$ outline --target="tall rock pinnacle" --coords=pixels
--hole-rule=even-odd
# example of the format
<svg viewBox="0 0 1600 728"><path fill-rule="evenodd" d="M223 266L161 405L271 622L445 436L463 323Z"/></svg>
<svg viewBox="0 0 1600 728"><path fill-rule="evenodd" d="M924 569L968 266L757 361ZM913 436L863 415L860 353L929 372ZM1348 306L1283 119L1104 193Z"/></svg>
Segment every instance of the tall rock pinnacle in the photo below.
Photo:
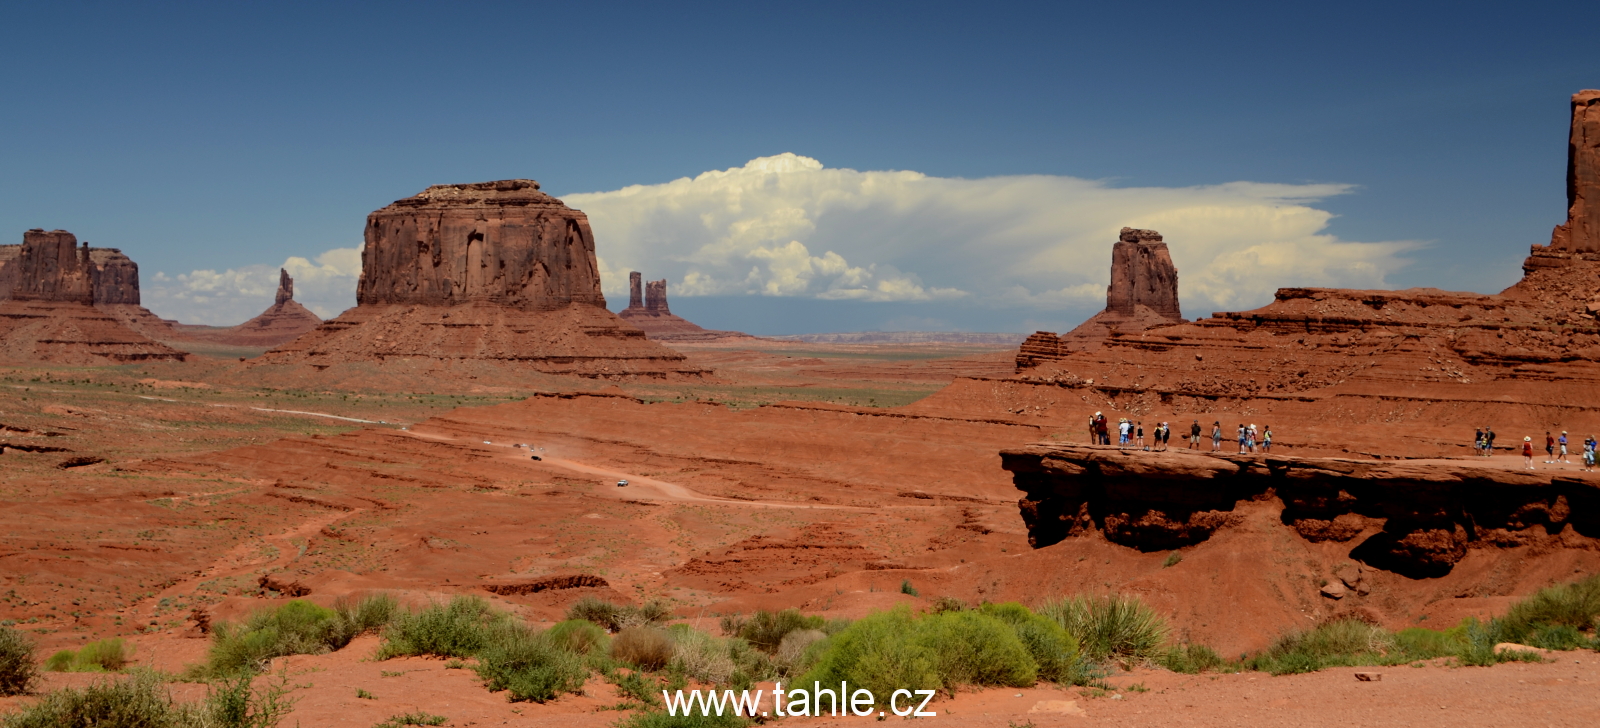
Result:
<svg viewBox="0 0 1600 728"><path fill-rule="evenodd" d="M1589 89L1574 94L1571 100L1571 123L1568 153L1567 181L1568 220L1552 232L1551 248L1573 252L1600 252L1600 90Z"/></svg>
<svg viewBox="0 0 1600 728"><path fill-rule="evenodd" d="M280 306L289 301L293 300L293 279L285 270L280 268L280 280L275 299L275 306Z"/></svg>
<svg viewBox="0 0 1600 728"><path fill-rule="evenodd" d="M1111 282L1108 288L1106 312L1134 316L1137 306L1145 306L1159 315L1176 321L1182 319L1178 296L1178 275L1162 236L1156 231L1123 227L1120 232L1119 240L1113 247Z"/></svg>
<svg viewBox="0 0 1600 728"><path fill-rule="evenodd" d="M629 309L643 309L642 281L642 274L638 271L633 271L629 273L630 279L630 296Z"/></svg>

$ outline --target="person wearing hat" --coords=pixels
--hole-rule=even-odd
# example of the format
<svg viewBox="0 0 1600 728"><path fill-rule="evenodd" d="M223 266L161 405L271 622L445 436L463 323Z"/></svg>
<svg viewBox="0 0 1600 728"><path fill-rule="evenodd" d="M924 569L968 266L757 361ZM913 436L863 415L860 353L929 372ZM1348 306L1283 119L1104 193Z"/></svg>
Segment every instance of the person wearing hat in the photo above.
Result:
<svg viewBox="0 0 1600 728"><path fill-rule="evenodd" d="M1523 447L1523 455L1525 459L1525 468L1531 470L1535 469L1532 458L1533 456L1533 448L1531 436L1525 436Z"/></svg>

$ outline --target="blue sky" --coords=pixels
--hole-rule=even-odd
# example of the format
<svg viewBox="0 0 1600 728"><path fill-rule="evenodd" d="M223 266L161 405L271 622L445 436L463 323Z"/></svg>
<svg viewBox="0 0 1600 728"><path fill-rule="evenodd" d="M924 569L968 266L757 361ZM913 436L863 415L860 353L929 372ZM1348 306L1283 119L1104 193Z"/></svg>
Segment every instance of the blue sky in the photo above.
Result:
<svg viewBox="0 0 1600 728"><path fill-rule="evenodd" d="M359 244L365 213L433 184L531 176L593 216L602 259L618 272L636 266L673 283L673 306L705 325L777 333L885 328L1066 329L1099 306L1115 221L1093 210L1163 223L1179 263L1187 314L1258 305L1280 284L1431 286L1493 293L1516 280L1519 260L1563 219L1567 97L1600 84L1600 4L1291 4L813 3L798 4L238 4L8 3L0 7L0 98L0 242L17 242L27 227L65 228L94 244L121 248L140 263L152 309L187 320L229 324L271 303L259 276L298 257L329 310L350 278L348 250ZM819 164L792 166L795 198L772 197L771 211L798 210L799 220L759 240L734 241L739 219L706 231L629 206L614 191L642 184L666 210L683 194L707 216L720 210L716 191L669 183L788 154ZM846 211L825 202L880 179L825 171L916 172L902 196L878 192ZM1238 243L1183 210L1242 210ZM948 204L1005 189L994 210ZM1278 209L1299 221L1286 233L1262 222ZM993 294L1016 281L1020 294Z"/></svg>

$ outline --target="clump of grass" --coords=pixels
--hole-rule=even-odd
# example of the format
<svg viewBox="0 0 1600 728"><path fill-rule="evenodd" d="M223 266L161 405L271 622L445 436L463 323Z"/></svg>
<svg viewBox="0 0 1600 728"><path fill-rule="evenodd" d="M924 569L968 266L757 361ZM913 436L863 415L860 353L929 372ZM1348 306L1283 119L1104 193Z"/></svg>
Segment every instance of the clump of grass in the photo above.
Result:
<svg viewBox="0 0 1600 728"><path fill-rule="evenodd" d="M930 613L938 613L964 611L970 607L964 600L949 596L940 596L927 608Z"/></svg>
<svg viewBox="0 0 1600 728"><path fill-rule="evenodd" d="M604 629L595 623L580 619L571 619L553 625L546 633L552 643L575 654L582 655L606 651L610 640Z"/></svg>
<svg viewBox="0 0 1600 728"><path fill-rule="evenodd" d="M20 631L8 626L0 626L0 696L22 694L27 692L38 678L38 670L35 660L36 647L33 641Z"/></svg>
<svg viewBox="0 0 1600 728"><path fill-rule="evenodd" d="M423 712L416 712L394 715L382 722L374 725L373 728L404 728L408 726L438 726L443 725L449 720L446 716L430 714Z"/></svg>
<svg viewBox="0 0 1600 728"><path fill-rule="evenodd" d="M377 653L378 660L402 656L471 657L489 645L490 629L506 621L505 615L495 612L485 600L479 597L462 595L454 597L446 604L432 604L419 611L397 613L383 631L383 642Z"/></svg>
<svg viewBox="0 0 1600 728"><path fill-rule="evenodd" d="M828 634L818 629L798 629L785 634L773 656L773 663L775 672L787 677L802 674L813 666L826 646L822 644L828 639Z"/></svg>
<svg viewBox="0 0 1600 728"><path fill-rule="evenodd" d="M630 626L619 631L612 640L610 647L610 653L613 658L646 671L658 670L667 665L674 655L673 643L669 636L662 630L646 626Z"/></svg>
<svg viewBox="0 0 1600 728"><path fill-rule="evenodd" d="M121 670L128 662L132 651L121 638L109 638L86 644L78 650L60 650L45 661L46 671L63 672L113 672Z"/></svg>
<svg viewBox="0 0 1600 728"><path fill-rule="evenodd" d="M1207 646L1199 644L1172 645L1158 655L1155 662L1169 671L1186 674L1197 674L1222 668L1227 663L1214 650Z"/></svg>
<svg viewBox="0 0 1600 728"><path fill-rule="evenodd" d="M1346 619L1327 623L1305 631L1292 633L1282 636L1266 651L1249 659L1246 663L1248 667L1275 675L1306 673L1334 666L1375 665L1390 664L1386 658L1390 652L1398 652L1396 638L1383 629L1357 620Z"/></svg>
<svg viewBox="0 0 1600 728"><path fill-rule="evenodd" d="M750 724L750 720L733 715L731 709L720 716L698 714L671 716L663 710L634 713L616 724L617 728L741 728Z"/></svg>
<svg viewBox="0 0 1600 728"><path fill-rule="evenodd" d="M953 689L962 685L1029 686L1037 680L1039 667L1017 635L1004 621L972 610L914 617L905 607L869 615L830 638L816 665L797 680L797 684L849 682L871 691L881 701L886 701L895 689Z"/></svg>
<svg viewBox="0 0 1600 728"><path fill-rule="evenodd" d="M774 653L787 635L798 630L823 630L826 626L826 620L819 616L804 616L799 610L790 608L777 612L760 610L747 617L735 615L723 616L720 625L724 635L740 637L756 648L768 653Z"/></svg>
<svg viewBox="0 0 1600 728"><path fill-rule="evenodd" d="M345 598L338 599L333 606L341 632L346 642L364 633L380 631L389 623L398 610L398 604L393 596L386 594L374 594L353 602Z"/></svg>
<svg viewBox="0 0 1600 728"><path fill-rule="evenodd" d="M1163 568L1167 568L1180 564L1183 558L1182 552L1174 551L1163 561Z"/></svg>
<svg viewBox="0 0 1600 728"><path fill-rule="evenodd" d="M909 579L904 579L900 587L901 593L915 597L920 596L918 591Z"/></svg>
<svg viewBox="0 0 1600 728"><path fill-rule="evenodd" d="M639 606L620 605L589 596L581 598L569 608L565 618L569 620L586 620L604 628L609 632L618 632L630 626L645 626L663 623L671 617L670 609L662 602L653 600Z"/></svg>
<svg viewBox="0 0 1600 728"><path fill-rule="evenodd" d="M197 703L181 704L174 702L166 690L161 676L151 671L138 671L126 679L100 681L83 688L65 688L51 692L22 710L4 718L4 728L58 728L64 726L126 726L130 728L271 728L279 723L292 707L292 701L285 699L287 680L286 676L260 689L253 688L249 674L212 683L205 699Z"/></svg>
<svg viewBox="0 0 1600 728"><path fill-rule="evenodd" d="M577 655L555 645L546 634L537 633L523 625L506 622L491 628L487 646L478 654L478 664L474 669L490 691L507 690L511 701L546 702L565 692L575 693L580 691L588 675L587 669Z"/></svg>
<svg viewBox="0 0 1600 728"><path fill-rule="evenodd" d="M1542 628L1568 627L1576 631L1595 631L1600 623L1600 574L1573 583L1545 588L1512 606L1506 615L1499 621L1500 635L1504 640L1526 644ZM1570 640L1557 638L1559 644L1568 644Z"/></svg>
<svg viewBox="0 0 1600 728"><path fill-rule="evenodd" d="M1112 659L1128 664L1135 664L1154 659L1167 639L1168 627L1164 619L1136 596L1114 594L1097 597L1078 596L1044 604L1038 609L1039 613L1055 621L1077 640L1081 651L1088 660L1098 662Z"/></svg>

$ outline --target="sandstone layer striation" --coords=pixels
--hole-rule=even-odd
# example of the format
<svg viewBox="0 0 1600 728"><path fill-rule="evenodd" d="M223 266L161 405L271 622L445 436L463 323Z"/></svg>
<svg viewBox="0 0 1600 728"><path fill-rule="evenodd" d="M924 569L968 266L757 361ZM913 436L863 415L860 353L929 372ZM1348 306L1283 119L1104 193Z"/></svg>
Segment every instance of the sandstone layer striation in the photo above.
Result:
<svg viewBox="0 0 1600 728"><path fill-rule="evenodd" d="M643 331L647 337L654 340L684 342L713 341L727 339L747 339L753 337L739 332L708 330L671 313L667 298L667 283L665 279L643 283L643 290L641 294L642 273L633 270L630 274L630 306L617 313L619 317Z"/></svg>
<svg viewBox="0 0 1600 728"><path fill-rule="evenodd" d="M683 356L645 338L644 334L606 310L600 289L594 239L585 214L540 191L537 181L521 179L471 184L437 185L370 214L356 307L257 360L266 365L309 365L317 369L398 361L427 362L471 361L490 362L545 372L600 377L698 375L702 371L686 363Z"/></svg>

